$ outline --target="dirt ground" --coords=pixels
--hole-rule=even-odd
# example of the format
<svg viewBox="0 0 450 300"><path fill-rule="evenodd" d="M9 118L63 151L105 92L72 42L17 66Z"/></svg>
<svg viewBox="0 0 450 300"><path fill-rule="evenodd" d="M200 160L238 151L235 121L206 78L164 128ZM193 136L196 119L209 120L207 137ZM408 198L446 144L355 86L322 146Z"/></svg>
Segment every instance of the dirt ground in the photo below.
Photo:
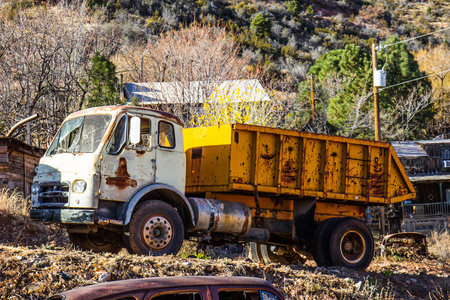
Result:
<svg viewBox="0 0 450 300"><path fill-rule="evenodd" d="M318 268L313 261L308 261L303 265L283 265L277 264L263 265L253 262L243 254L236 258L236 255L223 255L217 258L187 258L180 256L153 257L130 255L124 250L117 254L101 254L79 251L69 246L66 232L56 227L49 227L31 222L24 218L14 218L0 213L0 299L44 299L53 294L76 287L103 282L123 279L162 276L200 275L223 276L248 276L264 278L273 283L284 295L288 299L448 299L450 294L450 285L449 272L442 263L431 258L420 257L404 258L395 255L385 258L376 257L366 271L356 271L333 267L329 268ZM194 253L197 249L189 249L193 244L186 244L184 251Z"/></svg>

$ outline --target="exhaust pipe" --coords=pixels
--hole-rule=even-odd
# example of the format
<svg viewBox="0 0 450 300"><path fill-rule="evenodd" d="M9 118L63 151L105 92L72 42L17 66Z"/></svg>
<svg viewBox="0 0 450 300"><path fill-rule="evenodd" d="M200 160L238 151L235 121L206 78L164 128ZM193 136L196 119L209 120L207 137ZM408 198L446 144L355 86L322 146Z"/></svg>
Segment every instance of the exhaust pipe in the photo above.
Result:
<svg viewBox="0 0 450 300"><path fill-rule="evenodd" d="M15 130L22 125L31 121L39 117L38 114L36 114L20 121L13 126L7 134L6 136L7 138L10 137Z"/></svg>

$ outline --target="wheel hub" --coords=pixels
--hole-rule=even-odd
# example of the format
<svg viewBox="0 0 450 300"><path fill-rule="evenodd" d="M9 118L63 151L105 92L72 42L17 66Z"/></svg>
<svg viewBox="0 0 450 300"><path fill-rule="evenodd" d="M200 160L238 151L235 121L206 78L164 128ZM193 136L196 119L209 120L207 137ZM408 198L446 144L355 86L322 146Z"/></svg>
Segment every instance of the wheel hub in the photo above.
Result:
<svg viewBox="0 0 450 300"><path fill-rule="evenodd" d="M169 245L173 237L173 229L171 223L165 218L161 216L153 216L146 221L142 229L142 234L147 247L155 250L159 250L163 249Z"/></svg>
<svg viewBox="0 0 450 300"><path fill-rule="evenodd" d="M343 235L341 242L341 252L342 256L347 262L352 263L356 263L360 261L363 257L366 251L366 246L365 241L363 237L360 232L354 231L350 231Z"/></svg>

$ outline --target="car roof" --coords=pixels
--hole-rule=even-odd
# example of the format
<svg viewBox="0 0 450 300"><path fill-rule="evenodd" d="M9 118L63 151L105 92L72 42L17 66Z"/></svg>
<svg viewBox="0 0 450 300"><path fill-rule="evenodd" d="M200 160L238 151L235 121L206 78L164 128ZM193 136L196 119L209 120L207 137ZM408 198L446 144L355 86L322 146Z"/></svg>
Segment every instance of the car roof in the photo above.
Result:
<svg viewBox="0 0 450 300"><path fill-rule="evenodd" d="M211 276L178 276L176 277L158 277L138 279L131 279L114 281L86 286L67 291L59 294L65 295L69 299L74 296L81 298L87 299L95 294L99 296L118 293L143 290L158 289L162 288L202 286L217 286L217 285L250 287L255 286L264 286L270 288L275 289L271 283L260 278L244 277L235 276L233 277Z"/></svg>

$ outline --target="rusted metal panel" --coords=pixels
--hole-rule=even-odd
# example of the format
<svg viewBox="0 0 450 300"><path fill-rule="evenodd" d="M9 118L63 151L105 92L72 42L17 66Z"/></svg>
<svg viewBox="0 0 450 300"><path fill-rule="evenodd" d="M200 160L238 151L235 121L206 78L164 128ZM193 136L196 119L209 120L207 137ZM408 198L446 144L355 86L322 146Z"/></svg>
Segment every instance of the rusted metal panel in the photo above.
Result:
<svg viewBox="0 0 450 300"><path fill-rule="evenodd" d="M328 155L327 164L328 166L326 175L328 176L327 185L327 192L336 193L340 193L345 194L346 164L345 166L346 156L346 144L334 142L329 141L328 146Z"/></svg>
<svg viewBox="0 0 450 300"><path fill-rule="evenodd" d="M397 253L395 251L405 247L407 248L414 249L416 254L423 256L428 257L428 251L427 240L425 235L417 232L402 232L388 235L384 237L380 247L381 256L385 256L388 249L389 249L388 253Z"/></svg>
<svg viewBox="0 0 450 300"><path fill-rule="evenodd" d="M301 149L301 142L299 138L282 135L282 142L280 164L281 176L280 180L280 184L282 188L295 188L299 186L300 176L300 166L301 155L300 157Z"/></svg>
<svg viewBox="0 0 450 300"><path fill-rule="evenodd" d="M150 295L157 293L164 293L190 291L194 289L202 293L202 299L207 300L211 300L216 299L218 290L259 290L268 291L278 297L278 299L284 299L271 283L263 279L237 276L233 277L211 276L175 276L171 277L166 277L122 280L86 286L67 291L52 297L49 299L65 299L69 300L78 299L109 299L115 299L119 296L130 295L130 294L138 299L142 299L145 293L150 292ZM213 299L210 289L215 293Z"/></svg>
<svg viewBox="0 0 450 300"><path fill-rule="evenodd" d="M202 149L202 162L220 161L220 169L211 164L201 166L201 175L188 168L193 164L188 161L194 159L192 155L187 155L188 163L187 177L188 181L187 193L218 192L232 192L236 194L257 191L264 195L299 198L309 196L321 201L349 201L365 204L369 203L378 204L391 203L414 198L415 192L390 144L386 143L315 134L247 125L236 124L214 127L214 135L222 135L231 138L227 141L221 138L219 146L213 145L217 137L208 137L208 127L199 129L195 128L185 130L187 138L195 139L196 149ZM204 178L210 178L207 185L190 179L193 173ZM201 147L202 138L208 146ZM223 159L230 161L228 170L226 164ZM196 130L201 131L201 135L195 135ZM223 151L224 147L229 149L229 152ZM218 155L226 152L226 156ZM208 148L208 153L204 152Z"/></svg>
<svg viewBox="0 0 450 300"><path fill-rule="evenodd" d="M316 222L320 222L332 217L351 217L360 218L364 216L365 207L358 205L352 205L348 203L345 204L333 203L317 202L316 207L315 215L314 217Z"/></svg>

